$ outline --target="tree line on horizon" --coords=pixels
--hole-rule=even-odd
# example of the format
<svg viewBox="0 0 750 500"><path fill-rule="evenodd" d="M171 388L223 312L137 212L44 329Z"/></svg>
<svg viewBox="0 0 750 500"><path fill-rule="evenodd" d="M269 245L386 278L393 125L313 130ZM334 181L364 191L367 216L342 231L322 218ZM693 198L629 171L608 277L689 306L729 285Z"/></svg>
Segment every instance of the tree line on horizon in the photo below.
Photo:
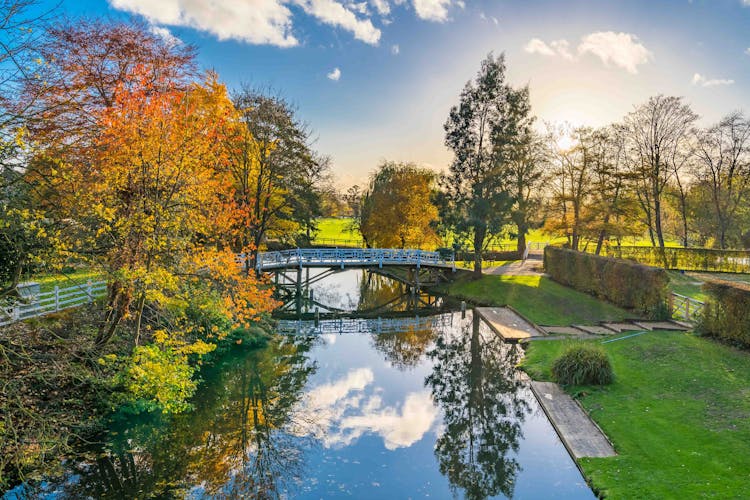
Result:
<svg viewBox="0 0 750 500"><path fill-rule="evenodd" d="M535 131L528 86L516 88L507 82L505 56L488 54L474 80L467 83L445 123L445 143L455 156L446 173L440 174L406 163L384 162L372 175L369 184L361 194L356 186L345 195L365 240L369 245L435 247L451 241L474 250L476 273L481 272L481 252L499 238L516 237L518 252L523 252L529 230L540 229L552 236L564 238L569 248L600 253L606 244L619 244L624 237L645 238L658 249L675 240L685 247L750 248L750 119L740 111L730 113L709 127L698 127L698 116L682 97L658 95L639 105L619 122L598 128L546 124L546 132ZM429 187L417 190L411 186L420 182Z"/></svg>

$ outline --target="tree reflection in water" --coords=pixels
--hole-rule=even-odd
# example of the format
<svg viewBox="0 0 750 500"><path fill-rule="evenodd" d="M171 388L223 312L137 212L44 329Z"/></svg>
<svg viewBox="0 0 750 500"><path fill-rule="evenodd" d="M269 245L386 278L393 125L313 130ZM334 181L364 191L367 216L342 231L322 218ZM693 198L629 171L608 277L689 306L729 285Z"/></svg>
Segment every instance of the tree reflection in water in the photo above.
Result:
<svg viewBox="0 0 750 500"><path fill-rule="evenodd" d="M49 481L27 491L31 497L54 491L67 498L121 498L182 497L196 487L195 494L207 494L219 497L278 498L289 481L298 481L303 471L303 450L307 443L303 435L312 423L291 411L300 398L307 379L316 368L307 355L311 341L287 338L273 340L267 347L250 351L240 350L223 356L219 362L203 370L204 382L193 412L170 417L146 416L124 417L110 434L105 450L66 466L66 474L59 482Z"/></svg>
<svg viewBox="0 0 750 500"><path fill-rule="evenodd" d="M433 371L424 381L431 390L434 401L443 409L445 430L436 442L435 453L440 465L441 473L447 476L455 493L459 489L464 491L467 499L481 499L502 494L508 497L513 495L515 479L520 467L513 455L521 438L521 423L530 410L526 401L519 396L520 382L516 377L515 368L520 356L519 346L506 343L480 323L479 317L475 313L471 323L463 326L460 332L446 331L436 338L434 347L428 354L434 363Z"/></svg>

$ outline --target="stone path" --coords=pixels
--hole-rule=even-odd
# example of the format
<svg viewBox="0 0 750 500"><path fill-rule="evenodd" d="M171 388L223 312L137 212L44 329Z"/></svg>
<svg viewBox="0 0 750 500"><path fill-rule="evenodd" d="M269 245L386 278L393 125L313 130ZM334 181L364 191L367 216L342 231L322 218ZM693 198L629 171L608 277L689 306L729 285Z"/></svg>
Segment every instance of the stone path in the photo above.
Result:
<svg viewBox="0 0 750 500"><path fill-rule="evenodd" d="M539 402L568 451L576 459L586 457L608 457L615 456L616 452L605 435L574 399L567 394L555 383L531 381L531 387L532 391Z"/></svg>
<svg viewBox="0 0 750 500"><path fill-rule="evenodd" d="M506 340L515 341L537 337L544 336L545 333L527 321L513 310L507 307L479 307L474 310L496 333Z"/></svg>

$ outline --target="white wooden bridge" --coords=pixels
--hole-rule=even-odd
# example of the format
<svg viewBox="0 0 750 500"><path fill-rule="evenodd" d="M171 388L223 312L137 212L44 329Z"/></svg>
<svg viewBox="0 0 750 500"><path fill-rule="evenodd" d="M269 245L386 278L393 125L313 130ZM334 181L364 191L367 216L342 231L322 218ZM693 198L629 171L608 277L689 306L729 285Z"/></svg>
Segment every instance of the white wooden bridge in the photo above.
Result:
<svg viewBox="0 0 750 500"><path fill-rule="evenodd" d="M431 330L449 327L453 324L453 313L446 313L437 315L394 318L345 318L316 321L308 320L278 320L275 332L286 335L296 335L311 336L323 334L356 334L360 333L373 334L398 333L410 330Z"/></svg>
<svg viewBox="0 0 750 500"><path fill-rule="evenodd" d="M259 253L256 265L258 271L263 272L287 269L318 268L322 267L355 268L379 268L396 266L420 268L424 267L439 268L455 270L455 261L453 257L447 258L439 253L415 249L385 249L343 248L335 249L315 248L299 249Z"/></svg>

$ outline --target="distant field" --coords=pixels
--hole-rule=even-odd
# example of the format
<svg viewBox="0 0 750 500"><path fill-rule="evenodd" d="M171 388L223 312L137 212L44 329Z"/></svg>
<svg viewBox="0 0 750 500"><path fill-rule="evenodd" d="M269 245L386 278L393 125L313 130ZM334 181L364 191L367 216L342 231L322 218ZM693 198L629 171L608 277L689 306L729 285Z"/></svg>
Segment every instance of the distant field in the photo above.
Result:
<svg viewBox="0 0 750 500"><path fill-rule="evenodd" d="M42 274L34 276L25 281L36 282L40 284L41 292L53 291L55 286L63 288L84 284L88 281L98 281L103 279L101 273L90 270L81 270L66 274L58 273Z"/></svg>
<svg viewBox="0 0 750 500"><path fill-rule="evenodd" d="M323 218L318 221L318 232L313 240L314 243L325 243L326 241L335 240L346 241L356 243L361 243L362 237L359 231L352 229L352 218Z"/></svg>

